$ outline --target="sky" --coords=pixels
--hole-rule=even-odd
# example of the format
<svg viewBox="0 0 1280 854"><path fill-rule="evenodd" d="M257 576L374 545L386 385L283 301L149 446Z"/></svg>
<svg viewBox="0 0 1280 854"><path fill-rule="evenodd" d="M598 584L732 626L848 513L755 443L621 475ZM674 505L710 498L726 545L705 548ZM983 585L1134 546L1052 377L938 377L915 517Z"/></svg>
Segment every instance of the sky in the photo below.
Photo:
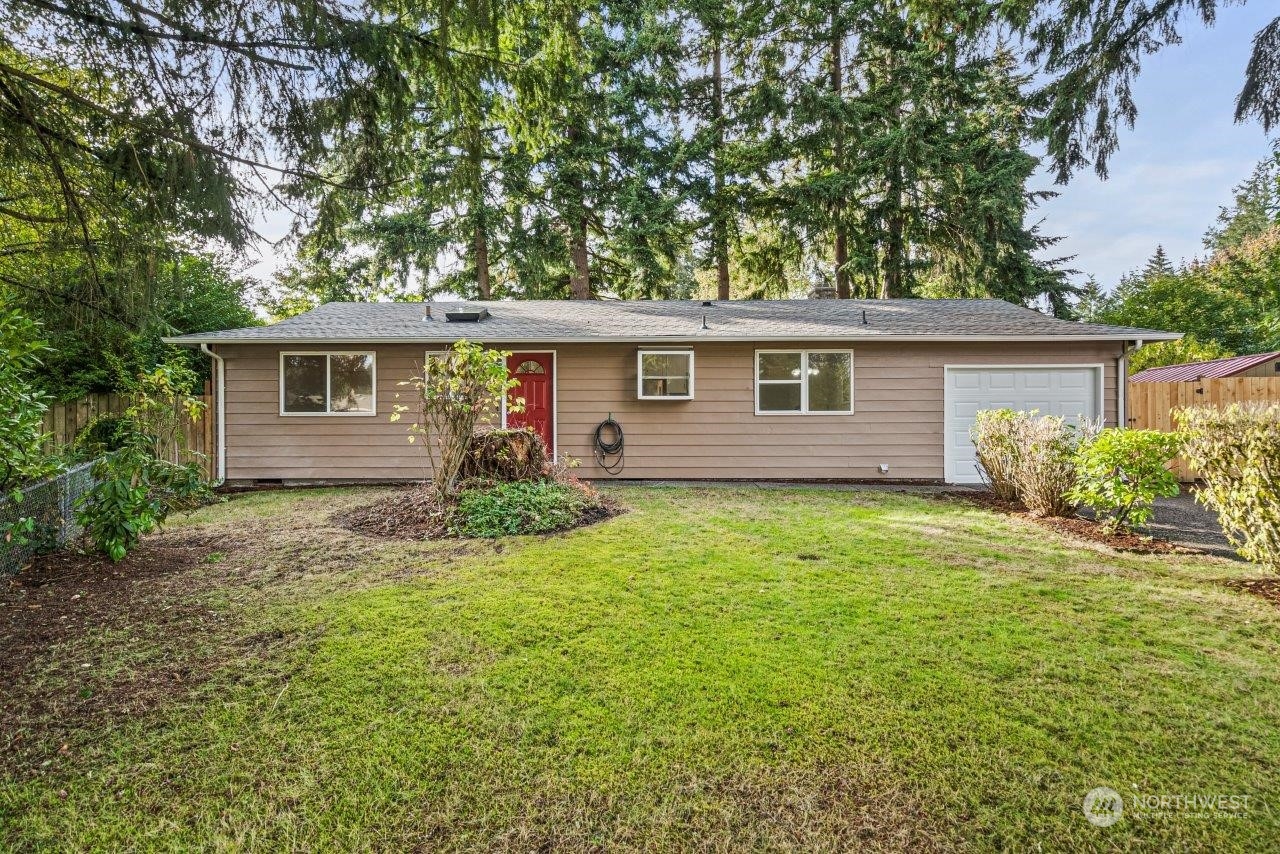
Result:
<svg viewBox="0 0 1280 854"><path fill-rule="evenodd" d="M1103 288L1111 289L1123 274L1141 266L1160 244L1174 262L1203 254L1202 236L1222 206L1231 202L1232 191L1272 149L1258 123L1234 124L1235 99L1241 86L1254 34L1277 15L1272 0L1255 0L1247 6L1220 9L1217 24L1210 30L1197 23L1184 27L1184 42L1146 58L1133 90L1139 113L1134 130L1121 132L1119 150L1110 162L1110 178L1102 182L1091 170L1076 174L1066 187L1054 187L1052 175L1043 175L1036 186L1058 190L1061 195L1040 205L1043 233L1064 237L1049 255L1076 255L1069 266L1096 277Z"/></svg>
<svg viewBox="0 0 1280 854"><path fill-rule="evenodd" d="M1037 211L1043 234L1063 237L1045 256L1075 256L1068 266L1079 270L1078 282L1091 274L1108 290L1127 272L1139 268L1160 244L1174 262L1203 254L1202 236L1222 205L1230 203L1233 189L1272 148L1258 123L1236 124L1233 119L1235 100L1242 82L1253 35L1276 15L1274 0L1254 0L1244 7L1220 8L1216 25L1208 30L1196 21L1183 26L1184 42L1146 58L1134 88L1139 115L1134 129L1120 131L1120 148L1110 162L1110 177L1103 182L1089 169L1076 174L1067 186L1055 186L1051 174L1041 174L1032 187L1058 190L1059 197L1043 202ZM266 281L288 259L266 241L246 273ZM265 216L258 230L272 241L286 235L292 219L282 211Z"/></svg>

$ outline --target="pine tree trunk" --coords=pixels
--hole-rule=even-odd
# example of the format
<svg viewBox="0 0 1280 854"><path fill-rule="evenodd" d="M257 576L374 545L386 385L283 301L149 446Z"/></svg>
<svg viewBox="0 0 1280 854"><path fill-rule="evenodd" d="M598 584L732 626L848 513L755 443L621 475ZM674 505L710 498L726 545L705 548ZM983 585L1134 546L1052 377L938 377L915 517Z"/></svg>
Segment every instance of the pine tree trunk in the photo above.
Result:
<svg viewBox="0 0 1280 854"><path fill-rule="evenodd" d="M884 299L903 297L906 248L904 238L905 227L900 209L890 216L888 226L889 234L885 257L885 272L880 296ZM899 200L899 193L895 188L894 193L895 202Z"/></svg>
<svg viewBox="0 0 1280 854"><path fill-rule="evenodd" d="M565 183L571 188L569 232L568 240L571 266L570 275L570 299L592 299L588 247L588 225L586 209L584 181L581 174L571 174ZM571 123L565 132L570 151L574 151L582 134L577 126Z"/></svg>
<svg viewBox="0 0 1280 854"><path fill-rule="evenodd" d="M474 251L479 299L484 300L491 300L491 289L487 237L483 226L477 225L474 234Z"/></svg>
<svg viewBox="0 0 1280 854"><path fill-rule="evenodd" d="M582 216L571 226L570 243L570 256L572 267L570 278L570 290L572 299L592 299L589 266L589 259L587 243L587 226L586 217Z"/></svg>
<svg viewBox="0 0 1280 854"><path fill-rule="evenodd" d="M715 133L715 149L713 153L714 188L712 241L717 274L717 298L725 302L731 298L727 242L728 238L727 217L724 195L724 167L722 163L724 139L722 52L721 37L716 33L713 58L713 118Z"/></svg>
<svg viewBox="0 0 1280 854"><path fill-rule="evenodd" d="M473 251L479 300L491 300L491 291L487 234L484 226L486 202L483 170L484 162L483 135L480 128L474 122L467 125L467 145L469 198L470 214L475 223L473 239Z"/></svg>
<svg viewBox="0 0 1280 854"><path fill-rule="evenodd" d="M832 213L834 221L835 239L835 274L837 299L849 299L851 295L849 277L846 267L848 261L847 236L847 226L845 222L845 199L838 197L833 206ZM832 7L831 20L831 52L830 87L833 94L838 98L842 97L843 84L842 75L842 52L844 33L838 19L839 9L837 5ZM843 174L845 149L844 126L843 116L835 121L834 144L835 168L838 174Z"/></svg>

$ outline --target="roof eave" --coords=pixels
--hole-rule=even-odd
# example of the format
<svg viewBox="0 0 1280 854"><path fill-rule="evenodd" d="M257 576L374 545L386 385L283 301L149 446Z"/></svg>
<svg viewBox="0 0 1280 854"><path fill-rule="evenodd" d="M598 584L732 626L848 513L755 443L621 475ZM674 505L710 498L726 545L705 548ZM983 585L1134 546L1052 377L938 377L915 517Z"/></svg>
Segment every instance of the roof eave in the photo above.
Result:
<svg viewBox="0 0 1280 854"><path fill-rule="evenodd" d="M789 334L784 336L771 335L717 336L626 336L552 337L525 336L515 337L478 335L460 336L456 338L385 336L327 336L305 337L294 336L212 337L162 337L162 342L180 346L198 346L202 344L291 344L295 345L352 344L444 344L464 337L490 344L540 343L545 344L631 343L640 344L675 343L736 343L797 341L882 342L1079 342L1096 341L1145 342L1179 340L1183 333L1144 331L1139 332L1063 335L956 335L920 334L846 335L842 336Z"/></svg>

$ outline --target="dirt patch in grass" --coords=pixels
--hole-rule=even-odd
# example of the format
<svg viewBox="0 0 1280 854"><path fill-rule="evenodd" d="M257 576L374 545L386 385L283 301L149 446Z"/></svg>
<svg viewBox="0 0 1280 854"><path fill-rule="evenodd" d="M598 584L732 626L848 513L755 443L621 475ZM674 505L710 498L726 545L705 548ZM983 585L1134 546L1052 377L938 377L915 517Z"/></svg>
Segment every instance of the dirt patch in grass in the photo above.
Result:
<svg viewBox="0 0 1280 854"><path fill-rule="evenodd" d="M1231 579L1220 582L1225 586L1230 589L1246 592L1264 599L1280 609L1280 578L1265 578L1263 579Z"/></svg>
<svg viewBox="0 0 1280 854"><path fill-rule="evenodd" d="M372 504L340 511L329 519L329 523L357 533L379 537L406 540L466 539L449 532L451 508L441 503L428 488L421 486L407 487ZM596 502L588 506L573 523L545 533L551 535L602 522L623 512L618 503L599 495Z"/></svg>
<svg viewBox="0 0 1280 854"><path fill-rule="evenodd" d="M174 595L174 588L212 549L199 539L141 546L116 565L96 555L62 552L41 556L18 573L0 580L0 683L6 686L0 701L0 730L6 734L0 745L0 767L36 769L52 749L66 755L76 733L90 722L141 715L205 680L214 667L183 645L172 645L165 654L165 637L216 636L226 616L210 610L196 598ZM134 652L129 663L111 662L121 645ZM108 656L105 646L117 646Z"/></svg>
<svg viewBox="0 0 1280 854"><path fill-rule="evenodd" d="M469 810L478 808L482 817L461 826L453 821L425 819L421 826L429 847L453 850L464 832L472 847L494 852L647 850L658 851L796 851L923 852L956 850L961 844L952 815L942 816L931 811L929 802L902 784L900 775L887 768L872 769L852 764L800 765L784 761L731 771L685 770L661 780L661 791L627 792L609 788L570 788L554 778L543 778L516 798L495 800L487 790L461 795Z"/></svg>
<svg viewBox="0 0 1280 854"><path fill-rule="evenodd" d="M259 565L258 557L271 549L270 536L251 523L240 530L172 530L149 537L115 565L100 555L68 550L39 556L17 574L0 577L0 726L0 773L16 777L45 774L73 761L88 738L193 697L199 687L228 665L256 674L255 664L277 653L280 647L307 640L274 632L246 636L238 605L265 585L281 581Z"/></svg>
<svg viewBox="0 0 1280 854"><path fill-rule="evenodd" d="M1080 517L1048 517L1031 514L1020 503L1004 501L987 491L941 492L940 497L962 500L990 510L1029 520L1057 532L1103 545L1117 551L1146 554L1195 554L1196 551L1161 539L1127 531L1109 531L1101 524L1093 520Z"/></svg>

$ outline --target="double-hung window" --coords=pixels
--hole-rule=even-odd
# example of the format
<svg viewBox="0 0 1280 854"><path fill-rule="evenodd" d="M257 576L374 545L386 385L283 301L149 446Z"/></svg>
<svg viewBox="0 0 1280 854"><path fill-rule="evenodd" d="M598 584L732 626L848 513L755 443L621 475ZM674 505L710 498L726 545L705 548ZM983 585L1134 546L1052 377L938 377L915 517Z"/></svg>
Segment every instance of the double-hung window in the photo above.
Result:
<svg viewBox="0 0 1280 854"><path fill-rule="evenodd" d="M694 353L690 350L639 350L638 355L637 395L640 400L689 400L694 398Z"/></svg>
<svg viewBox="0 0 1280 854"><path fill-rule="evenodd" d="M756 414L850 414L853 410L853 353L848 350L762 350L756 352Z"/></svg>
<svg viewBox="0 0 1280 854"><path fill-rule="evenodd" d="M282 352L281 356L280 379L281 415L376 415L375 389L376 385L375 353L370 352L296 353Z"/></svg>

